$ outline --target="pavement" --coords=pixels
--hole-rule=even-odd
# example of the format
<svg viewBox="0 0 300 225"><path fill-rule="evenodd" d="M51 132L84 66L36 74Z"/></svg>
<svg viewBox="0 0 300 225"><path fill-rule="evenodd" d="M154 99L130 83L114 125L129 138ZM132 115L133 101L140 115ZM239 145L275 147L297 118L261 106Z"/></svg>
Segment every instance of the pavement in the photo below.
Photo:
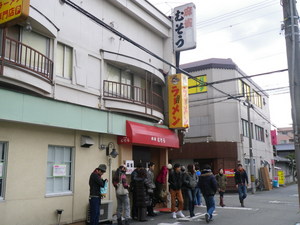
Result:
<svg viewBox="0 0 300 225"><path fill-rule="evenodd" d="M298 190L298 186L294 184L285 187L281 187L268 191L257 192L254 194L248 193L248 197L245 201L245 207L241 208L237 193L225 194L225 207L221 207L217 205L219 201L218 199L218 195L215 196L216 204L216 209L214 213L214 220L208 224L221 225L294 225L300 222ZM153 217L148 217L148 221L143 222L135 221L131 221L131 224L138 225L191 225L198 224L196 225L207 224L204 217L206 210L206 206L195 207L195 217L191 218L190 219L188 211L183 211L187 218L171 219L171 213L163 213L159 212L157 216Z"/></svg>

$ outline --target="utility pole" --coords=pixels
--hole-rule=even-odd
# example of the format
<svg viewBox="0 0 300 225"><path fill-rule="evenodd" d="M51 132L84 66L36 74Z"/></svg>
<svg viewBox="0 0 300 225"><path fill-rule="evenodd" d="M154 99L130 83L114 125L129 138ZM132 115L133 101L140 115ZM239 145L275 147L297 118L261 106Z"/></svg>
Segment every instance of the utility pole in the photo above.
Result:
<svg viewBox="0 0 300 225"><path fill-rule="evenodd" d="M298 21L299 17L296 8L296 0L282 0L284 23L287 56L289 77L290 92L292 109L292 114L294 134L295 154L297 174L298 178L300 173L300 148L299 144L300 126L300 76L299 49L299 32ZM298 193L300 193L300 183L298 180ZM300 194L298 198L299 202L299 208L300 206Z"/></svg>
<svg viewBox="0 0 300 225"><path fill-rule="evenodd" d="M256 189L255 184L255 174L253 162L253 154L252 137L252 132L253 130L251 124L250 109L252 106L249 99L250 98L250 94L249 96L246 96L247 109L248 123L249 142L249 146L250 164L250 168L251 190L252 194L255 194Z"/></svg>

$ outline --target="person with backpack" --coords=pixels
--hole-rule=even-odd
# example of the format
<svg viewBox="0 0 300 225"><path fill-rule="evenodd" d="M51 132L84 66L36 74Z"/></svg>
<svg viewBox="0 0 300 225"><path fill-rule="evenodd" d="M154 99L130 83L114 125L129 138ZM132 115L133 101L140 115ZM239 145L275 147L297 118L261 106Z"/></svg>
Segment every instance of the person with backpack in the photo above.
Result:
<svg viewBox="0 0 300 225"><path fill-rule="evenodd" d="M130 207L129 194L128 190L129 186L127 182L126 173L126 167L122 165L116 170L116 171L113 178L113 186L114 186L116 190L117 206L117 219L118 225L122 225L122 216L124 212L125 224L125 225L129 225L130 213Z"/></svg>
<svg viewBox="0 0 300 225"><path fill-rule="evenodd" d="M190 217L194 217L195 216L194 211L194 206L196 195L195 189L197 186L198 181L198 177L196 174L195 170L195 166L190 164L190 165L187 166L187 171L184 175L184 183L186 187L186 190L189 203L189 206L188 206L190 214Z"/></svg>
<svg viewBox="0 0 300 225"><path fill-rule="evenodd" d="M208 223L213 220L213 213L215 209L215 203L214 196L217 190L217 182L215 177L212 172L211 167L208 165L204 165L203 170L202 168L201 174L199 178L198 184L200 188L206 203L207 212L205 215L205 219L207 223Z"/></svg>

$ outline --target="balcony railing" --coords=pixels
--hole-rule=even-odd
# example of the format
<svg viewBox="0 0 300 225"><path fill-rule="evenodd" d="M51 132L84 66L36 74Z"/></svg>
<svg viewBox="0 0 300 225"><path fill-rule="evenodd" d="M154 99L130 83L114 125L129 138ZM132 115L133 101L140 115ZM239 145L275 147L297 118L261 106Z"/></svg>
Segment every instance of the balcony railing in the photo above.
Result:
<svg viewBox="0 0 300 225"><path fill-rule="evenodd" d="M0 61L1 59L1 63L2 67L4 63L17 66L30 71L36 76L40 78L43 78L50 82L53 80L53 61L47 57L31 47L13 39L3 35L2 49Z"/></svg>
<svg viewBox="0 0 300 225"><path fill-rule="evenodd" d="M145 89L131 85L126 84L112 81L105 80L104 83L104 97L115 98L117 99L131 102L135 104L142 105L148 108L157 110L158 111L163 112L164 108L164 102L162 96L154 92L148 91Z"/></svg>

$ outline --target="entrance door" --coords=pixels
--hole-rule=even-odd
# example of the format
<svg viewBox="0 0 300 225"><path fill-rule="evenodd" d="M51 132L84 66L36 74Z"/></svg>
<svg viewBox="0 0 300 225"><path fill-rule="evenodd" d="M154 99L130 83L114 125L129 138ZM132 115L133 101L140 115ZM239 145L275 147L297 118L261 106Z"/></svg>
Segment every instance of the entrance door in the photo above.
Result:
<svg viewBox="0 0 300 225"><path fill-rule="evenodd" d="M149 167L148 166L148 163L152 161L152 152L150 148L149 147L139 146L133 146L133 157L134 165L136 166L137 163L142 163L145 168Z"/></svg>

